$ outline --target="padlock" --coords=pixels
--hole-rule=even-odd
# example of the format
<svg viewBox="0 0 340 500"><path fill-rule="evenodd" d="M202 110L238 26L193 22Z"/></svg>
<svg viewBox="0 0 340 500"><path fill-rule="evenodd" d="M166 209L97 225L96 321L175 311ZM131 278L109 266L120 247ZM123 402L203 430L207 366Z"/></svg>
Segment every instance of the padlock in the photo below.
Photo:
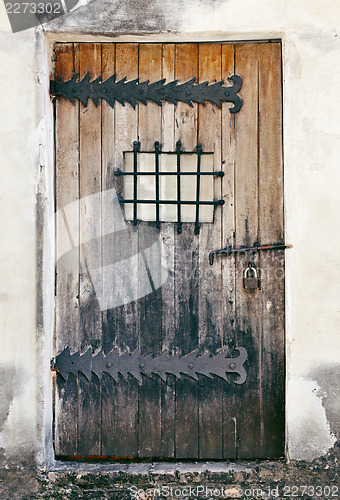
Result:
<svg viewBox="0 0 340 500"><path fill-rule="evenodd" d="M249 290L255 290L260 289L260 280L257 274L257 270L256 269L251 262L249 262L247 267L244 272L243 279L243 283L244 289ZM253 276L249 276L249 272L253 274Z"/></svg>

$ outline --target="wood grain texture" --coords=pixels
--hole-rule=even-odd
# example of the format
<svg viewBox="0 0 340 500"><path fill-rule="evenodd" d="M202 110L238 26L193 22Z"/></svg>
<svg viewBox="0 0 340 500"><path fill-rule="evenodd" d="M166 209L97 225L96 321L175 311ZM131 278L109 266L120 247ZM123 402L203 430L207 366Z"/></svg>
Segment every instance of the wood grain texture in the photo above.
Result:
<svg viewBox="0 0 340 500"><path fill-rule="evenodd" d="M56 315L56 328L55 333L57 353L61 352L65 346L69 346L73 352L79 348L79 243L79 207L77 203L79 196L79 135L78 126L79 102L74 106L65 99L56 100L56 205L58 211L56 217L56 240L57 244L56 253L56 297L55 301ZM71 376L66 382L58 374L56 382L55 421L55 455L67 455L75 453L77 440L78 400L78 384L77 377ZM73 43L67 44L57 44L55 48L55 77L69 79L74 72L78 70L79 62ZM73 203L70 210L65 212L65 208Z"/></svg>
<svg viewBox="0 0 340 500"><path fill-rule="evenodd" d="M225 201L222 212L221 226L222 248L229 246L235 247L235 191L234 187L235 165L235 123L236 117L229 112L230 105L223 103L222 108L221 126L222 140L222 169L224 173L222 180L222 197ZM231 255L227 258L221 258L222 285L222 324L223 348L232 351L236 344L235 315L236 302L235 293L235 257ZM238 411L236 395L237 389L233 384L227 383L222 386L223 423L222 436L223 458L237 458L237 442L236 427ZM226 44L222 46L221 63L221 79L225 80L235 73L234 62L235 47L231 44Z"/></svg>
<svg viewBox="0 0 340 500"><path fill-rule="evenodd" d="M261 401L262 412L263 456L274 458L284 457L284 388L285 384L284 361L284 251L263 252L260 256L261 279L262 283L261 298L262 336L261 363L262 396ZM261 242L284 242L282 143L282 97L281 74L281 43L276 43L259 45L258 49L259 59L259 237Z"/></svg>
<svg viewBox="0 0 340 500"><path fill-rule="evenodd" d="M235 70L243 79L243 91L246 101L242 109L243 113L237 117L236 126L235 167L235 215L236 223L235 242L236 246L251 245L258 240L258 88L258 44L241 44L236 46L235 53ZM236 311L237 341L238 345L245 346L248 352L247 371L247 380L240 388L238 392L238 404L239 410L237 421L238 452L240 457L249 458L261 458L262 443L261 422L261 407L260 352L262 344L262 333L260 311L261 291L248 292L243 289L242 279L244 270L247 266L247 261L250 260L258 265L258 254L250 255L239 254L236 258Z"/></svg>
<svg viewBox="0 0 340 500"><path fill-rule="evenodd" d="M162 386L161 381L157 376L150 379L145 378L139 389L139 455L145 457L157 457L161 455L161 392ZM159 354L162 349L162 290L161 286L139 300L139 316L141 336L141 348L143 354ZM145 279L150 280L151 288L159 279L160 268L159 255L159 249L155 244L151 247L149 242L148 233L144 228L155 228L155 223L145 223L140 223L138 231L139 238L140 274L139 278L141 290L145 290ZM161 109L156 103L148 103L146 106L139 104L139 134L142 150L147 151L154 151L156 141L162 142L161 129L162 116ZM139 44L139 76L140 80L158 81L162 75L162 44ZM146 267L148 278L147 278L142 266ZM147 255L142 249L148 248Z"/></svg>
<svg viewBox="0 0 340 500"><path fill-rule="evenodd" d="M110 213L110 205L107 206L108 218L114 214L117 220L112 222L114 231L107 247L107 253L111 252L115 267L114 275L104 272L104 286L112 291L112 306L103 312L103 340L106 352L117 346L122 351L129 349L131 353L139 347L139 327L138 304L134 292L138 286L137 266L133 266L130 259L138 254L138 234L132 231L131 224L126 222L126 229L120 229L120 219L124 215L119 213L117 208ZM103 379L102 412L102 453L109 456L126 457L137 456L138 450L138 383L132 378L126 381L121 378L117 384L108 376ZM138 113L129 105L123 106L117 102L113 111L106 103L102 103L103 108L102 129L103 167L108 172L105 183L105 189L114 189L117 194L123 195L122 178L114 175L114 171L118 169L124 170L123 151L132 151L132 144L138 133ZM102 60L103 80L116 72L118 80L126 76L128 80L138 78L138 44L103 44ZM121 260L117 260L123 242L127 256L123 254ZM121 305L116 305L121 299L125 303Z"/></svg>
<svg viewBox="0 0 340 500"><path fill-rule="evenodd" d="M80 147L80 265L80 346L83 353L89 346L94 350L102 346L101 312L96 294L102 285L101 280L95 284L92 281L91 271L101 267L101 192L102 188L101 163L101 110L100 106L96 108L90 100L87 107L80 105L80 119L79 123ZM79 410L78 433L78 455L97 455L101 453L101 385L99 379L93 374L90 383L83 375L79 375ZM91 80L101 75L101 44L83 44L79 45L79 74L81 79L89 72ZM91 245L87 244L91 240Z"/></svg>
<svg viewBox="0 0 340 500"><path fill-rule="evenodd" d="M161 228L162 250L162 259L166 267L167 279L162 288L162 350L168 350L172 355L175 351L175 281L174 277L175 239L175 234L176 228L174 223L162 223ZM175 382L174 377L170 375L165 382L162 382L161 399L161 442L160 457L174 457L175 447ZM163 151L175 151L175 133L174 120L175 106L170 103L162 103L162 135L161 142ZM175 44L164 44L162 47L162 77L169 81L173 81L175 77Z"/></svg>
<svg viewBox="0 0 340 500"><path fill-rule="evenodd" d="M213 266L208 263L209 251L227 246L239 246L284 241L283 199L281 52L280 43L204 44L56 44L56 77L69 78L74 71L105 79L114 73L120 78L156 81L162 78L184 82L194 77L199 81L225 80L234 73L241 74L243 107L235 116L229 112L230 104L223 103L221 110L209 103L205 106L164 103L161 108L154 103L109 107L104 101L96 109L91 100L87 107L61 99L56 102L56 186L57 206L62 216L57 222L57 255L62 254L65 240L70 248L68 266L60 259L57 264L56 299L56 347L58 352L68 345L73 349L102 348L107 353L114 347L157 354L166 348L172 353L186 354L199 347L201 352L244 346L248 350L247 381L241 386L217 379L195 381L183 375L180 381L169 375L165 383L155 376L139 385L132 377L115 382L105 373L101 384L94 374L90 383L83 377L70 377L66 383L57 376L55 435L56 453L60 455L105 455L119 457L196 459L277 458L282 456L284 440L284 256L282 252L217 257ZM183 151L193 152L200 141L204 151L214 152L214 170L224 170L224 178L214 178L214 199L223 197L225 205L215 209L214 223L201 224L200 235L194 235L194 223L184 223L181 235L174 223L162 223L158 232L153 222L140 222L136 232L124 218L124 209L105 196L124 195L124 178L113 175L116 169L124 170L124 151L132 151L133 140L141 140L141 151L154 151L154 141L160 141L163 151L176 151L176 140L181 140ZM243 290L242 274L250 259L261 271L262 289L254 293ZM67 205L80 199L70 226ZM101 266L102 272L93 284L91 270ZM160 255L167 278L161 287L163 279ZM100 311L100 296L105 298Z"/></svg>
<svg viewBox="0 0 340 500"><path fill-rule="evenodd" d="M175 306L176 344L177 352L186 355L198 347L198 310L199 302L197 272L198 272L199 240L194 234L194 224L183 224L183 232L175 235ZM176 380L176 420L175 424L176 458L189 458L198 457L198 447L199 443L198 430L198 383L183 376L182 380ZM183 151L195 151L197 144L198 107L195 103L193 107L179 102L175 110L175 141L181 140ZM198 44L175 45L175 78L180 82L184 82L193 77L198 78Z"/></svg>
<svg viewBox="0 0 340 500"><path fill-rule="evenodd" d="M213 267L209 265L209 251L222 247L221 231L222 207L216 207L214 215L214 224L201 224L199 236L199 313L199 344L202 351L207 351L214 354L223 347L222 320L222 289L221 260L217 261ZM199 458L222 458L222 383L221 379L206 380L203 376L199 381ZM199 105L198 142L202 144L203 151L214 151L214 171L221 171L221 109L209 103L207 106ZM199 49L199 83L206 81L212 82L221 80L221 44L200 44ZM218 176L214 181L214 199L220 199L222 194L221 187L221 180Z"/></svg>

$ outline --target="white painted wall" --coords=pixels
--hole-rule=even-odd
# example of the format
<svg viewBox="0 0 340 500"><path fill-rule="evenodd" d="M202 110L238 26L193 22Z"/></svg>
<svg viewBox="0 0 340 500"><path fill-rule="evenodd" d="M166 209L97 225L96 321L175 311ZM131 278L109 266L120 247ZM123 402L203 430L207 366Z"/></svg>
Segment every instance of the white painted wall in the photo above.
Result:
<svg viewBox="0 0 340 500"><path fill-rule="evenodd" d="M0 4L0 80L1 118L0 249L0 369L3 383L0 392L0 447L7 458L23 458L35 452L40 462L52 453L50 445L44 448L44 438L50 444L51 416L51 390L48 360L52 353L51 336L53 325L53 254L47 227L44 231L45 246L36 268L38 234L37 230L36 193L41 193L43 219L47 222L53 208L52 124L48 96L48 72L49 48L54 38L61 41L71 37L76 40L95 39L90 33L121 34L121 40L131 40L133 33L145 40L254 40L274 37L283 39L284 79L284 137L286 241L294 245L287 253L287 310L287 419L288 451L291 458L310 460L327 452L339 437L340 387L340 344L340 238L339 229L340 141L340 3L336 0L209 0L182 2L179 9L175 2L150 1L150 5L163 15L160 28L164 33L144 34L152 29L138 24L138 16L143 17L143 4L139 12L124 10L122 0L113 0L110 15L100 10L101 0L97 0L45 27L12 34L3 4ZM129 14L136 19L135 28L123 26ZM44 310L36 302L42 289L44 296Z"/></svg>

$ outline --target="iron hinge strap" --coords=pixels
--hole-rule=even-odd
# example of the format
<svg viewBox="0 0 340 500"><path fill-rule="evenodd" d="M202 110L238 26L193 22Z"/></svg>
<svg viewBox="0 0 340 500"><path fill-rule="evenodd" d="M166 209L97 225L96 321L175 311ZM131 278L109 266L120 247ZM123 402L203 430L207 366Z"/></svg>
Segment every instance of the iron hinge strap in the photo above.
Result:
<svg viewBox="0 0 340 500"><path fill-rule="evenodd" d="M78 351L72 354L67 346L61 353L51 360L51 370L58 372L66 381L69 373L77 376L80 372L90 381L93 372L100 380L104 372L109 375L118 383L120 375L127 380L129 374L141 383L143 380L142 375L150 378L155 374L165 381L168 375L173 375L179 380L183 374L197 381L199 374L209 378L216 376L228 382L227 373L235 373L239 377L230 379L239 385L246 381L247 375L244 364L248 356L247 350L243 347L235 347L235 351L238 351L239 355L235 357L227 357L227 352L223 351L213 355L207 353L199 355L198 349L184 356L178 354L170 355L166 350L158 355L142 355L140 349L131 353L127 351L121 352L116 348L106 355L101 350L94 355L91 347L84 354Z"/></svg>

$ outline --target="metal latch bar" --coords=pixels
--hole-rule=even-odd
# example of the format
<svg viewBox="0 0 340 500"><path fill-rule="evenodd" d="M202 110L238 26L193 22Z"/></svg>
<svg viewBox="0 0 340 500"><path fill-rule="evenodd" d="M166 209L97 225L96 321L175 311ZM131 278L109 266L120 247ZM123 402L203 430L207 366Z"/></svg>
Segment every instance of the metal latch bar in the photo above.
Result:
<svg viewBox="0 0 340 500"><path fill-rule="evenodd" d="M209 253L209 262L212 266L214 262L214 256L221 254L228 256L232 254L239 253L245 253L253 251L253 252L285 249L292 248L292 245L287 244L275 243L276 244L256 245L249 247L245 247L247 246L236 248L229 247L222 249L214 250Z"/></svg>

